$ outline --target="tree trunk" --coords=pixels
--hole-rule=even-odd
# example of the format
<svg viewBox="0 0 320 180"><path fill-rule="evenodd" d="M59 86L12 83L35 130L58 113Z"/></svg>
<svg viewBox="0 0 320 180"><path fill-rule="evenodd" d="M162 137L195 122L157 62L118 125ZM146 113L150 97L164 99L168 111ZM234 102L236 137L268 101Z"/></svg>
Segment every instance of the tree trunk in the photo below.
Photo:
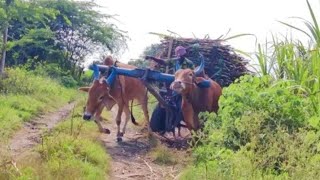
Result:
<svg viewBox="0 0 320 180"><path fill-rule="evenodd" d="M1 52L2 50L1 54L2 54L1 58L0 67L0 76L2 76L4 72L5 63L6 57L6 48L7 44L8 32L8 27L5 27L3 34L3 46Z"/></svg>

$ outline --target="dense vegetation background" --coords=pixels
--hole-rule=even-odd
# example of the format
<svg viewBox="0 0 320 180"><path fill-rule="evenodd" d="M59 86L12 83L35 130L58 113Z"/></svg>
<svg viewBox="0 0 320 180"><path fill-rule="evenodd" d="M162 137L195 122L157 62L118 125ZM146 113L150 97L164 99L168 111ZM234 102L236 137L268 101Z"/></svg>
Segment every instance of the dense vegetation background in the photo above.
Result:
<svg viewBox="0 0 320 180"><path fill-rule="evenodd" d="M101 52L105 54L109 52L115 53L126 47L126 34L109 21L113 16L105 14L99 12L99 6L92 1L53 0L55 1L41 0L26 1L20 0L0 0L0 31L1 39L0 43L1 55L1 64L7 67L19 66L24 65L29 70L33 70L40 65L44 65L50 76L59 77L67 83L73 83L72 80L79 81L83 66L84 58L94 52ZM0 66L0 75L4 70L4 66Z"/></svg>
<svg viewBox="0 0 320 180"><path fill-rule="evenodd" d="M283 22L283 24L302 32L310 38L310 44L304 45L298 40L288 38L280 39L275 36L266 46L259 45L256 54L260 67L258 76L244 76L228 87L223 89L223 95L219 102L220 108L218 114L203 113L202 118L205 122L204 132L195 135L194 159L194 164L185 173L183 179L289 179L315 179L319 178L320 162L320 75L320 31L316 17L309 3L307 3L313 22L304 21L307 27L297 27Z"/></svg>

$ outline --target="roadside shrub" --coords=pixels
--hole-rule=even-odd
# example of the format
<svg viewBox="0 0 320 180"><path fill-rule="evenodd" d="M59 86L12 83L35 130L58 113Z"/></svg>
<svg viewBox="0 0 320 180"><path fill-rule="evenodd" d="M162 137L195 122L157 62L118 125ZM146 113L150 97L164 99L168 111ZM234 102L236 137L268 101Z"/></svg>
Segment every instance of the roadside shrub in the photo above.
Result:
<svg viewBox="0 0 320 180"><path fill-rule="evenodd" d="M86 72L85 70L81 76L80 81L80 85L88 85L92 83L93 79L93 71L91 71L87 70Z"/></svg>
<svg viewBox="0 0 320 180"><path fill-rule="evenodd" d="M223 95L220 100L220 108L216 121L221 122L221 128L224 132L224 145L233 150L238 150L242 146L253 140L256 134L260 134L264 135L270 133L272 134L279 129L286 129L288 133L292 133L296 131L300 128L306 126L308 122L307 120L316 114L312 108L310 100L302 94L295 92L293 84L291 82L283 81L278 81L277 84L273 84L271 78L266 76L261 78L248 76L240 78L241 83L236 83L223 90Z"/></svg>
<svg viewBox="0 0 320 180"><path fill-rule="evenodd" d="M72 76L62 76L60 79L60 80L63 86L64 85L66 87L72 88L70 87L76 87L78 83Z"/></svg>
<svg viewBox="0 0 320 180"><path fill-rule="evenodd" d="M195 165L186 171L185 178L188 174L196 179L209 177L209 179L234 179L240 177L246 179L277 178L299 177L303 179L308 178L317 178L320 167L320 143L317 143L320 139L319 125L320 117L312 106L312 101L304 93L297 90L294 82L284 81L277 81L275 84L269 76L260 77L244 76L238 82L231 85L223 90L223 95L220 100L220 107L218 115L205 113L201 115L206 120L204 134L200 138L200 145L194 148ZM191 168L196 173L190 174Z"/></svg>
<svg viewBox="0 0 320 180"><path fill-rule="evenodd" d="M43 76L47 76L51 78L55 79L59 82L64 86L70 88L76 87L78 85L78 81L75 80L72 76L70 72L62 69L61 68L58 64L50 63L52 64L48 64L44 63L46 64L40 64L35 68L34 73L37 75Z"/></svg>
<svg viewBox="0 0 320 180"><path fill-rule="evenodd" d="M49 77L54 79L58 79L63 76L67 76L71 75L70 71L68 70L62 69L59 64L53 63L40 63L32 70L35 74L43 76L49 76Z"/></svg>

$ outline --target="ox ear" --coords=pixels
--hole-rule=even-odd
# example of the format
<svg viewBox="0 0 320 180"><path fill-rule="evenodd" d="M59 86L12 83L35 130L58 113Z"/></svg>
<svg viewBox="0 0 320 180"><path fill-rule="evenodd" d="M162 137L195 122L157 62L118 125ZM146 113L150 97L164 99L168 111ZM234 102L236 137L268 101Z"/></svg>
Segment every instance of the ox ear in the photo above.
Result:
<svg viewBox="0 0 320 180"><path fill-rule="evenodd" d="M208 80L204 78L200 77L196 77L195 80L195 84L200 88L207 88L211 87L211 83L210 80Z"/></svg>
<svg viewBox="0 0 320 180"><path fill-rule="evenodd" d="M200 77L195 77L194 75L194 82L197 84L205 80L204 78Z"/></svg>
<svg viewBox="0 0 320 180"><path fill-rule="evenodd" d="M90 87L81 87L77 89L81 91L88 92L90 89Z"/></svg>

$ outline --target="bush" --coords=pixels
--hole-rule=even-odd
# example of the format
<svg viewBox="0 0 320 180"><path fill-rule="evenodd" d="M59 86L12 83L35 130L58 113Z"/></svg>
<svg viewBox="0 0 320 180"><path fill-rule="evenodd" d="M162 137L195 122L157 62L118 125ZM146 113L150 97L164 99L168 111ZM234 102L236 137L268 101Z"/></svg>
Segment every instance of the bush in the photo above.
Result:
<svg viewBox="0 0 320 180"><path fill-rule="evenodd" d="M91 83L92 83L93 79L93 71L87 70L86 72L85 70L81 76L79 85L80 84L81 85L87 85Z"/></svg>
<svg viewBox="0 0 320 180"><path fill-rule="evenodd" d="M247 179L299 177L303 179L307 177L310 178L317 178L317 174L320 169L320 145L318 142L320 138L319 125L320 117L312 106L312 100L297 90L292 82L284 81L273 82L271 78L267 76L261 78L248 76L244 76L236 83L223 90L223 95L220 100L220 108L217 116L212 114L205 113L202 118L206 120L204 133L201 137L201 145L194 148L195 166L190 168L197 172L192 175L196 180L206 175L211 178L216 179L222 178L233 179L241 177ZM186 175L191 173L187 171Z"/></svg>
<svg viewBox="0 0 320 180"><path fill-rule="evenodd" d="M61 67L57 64L51 63L52 64L42 63L37 65L33 72L37 75L46 76L48 76L55 79L58 79L63 76L67 76L71 74L70 73L69 71L66 71L60 68Z"/></svg>
<svg viewBox="0 0 320 180"><path fill-rule="evenodd" d="M82 86L92 83L93 79L93 71L89 70L83 72L79 74L79 77L76 77L72 76L70 71L66 71L60 68L58 64L47 64L43 63L45 64L38 64L36 68L33 72L35 75L46 76L44 77L49 77L56 80L61 84L66 87L71 88L73 88L79 85Z"/></svg>
<svg viewBox="0 0 320 180"><path fill-rule="evenodd" d="M72 76L62 76L61 79L61 84L65 86L66 87L70 87L68 88L72 87L76 87L78 83Z"/></svg>

